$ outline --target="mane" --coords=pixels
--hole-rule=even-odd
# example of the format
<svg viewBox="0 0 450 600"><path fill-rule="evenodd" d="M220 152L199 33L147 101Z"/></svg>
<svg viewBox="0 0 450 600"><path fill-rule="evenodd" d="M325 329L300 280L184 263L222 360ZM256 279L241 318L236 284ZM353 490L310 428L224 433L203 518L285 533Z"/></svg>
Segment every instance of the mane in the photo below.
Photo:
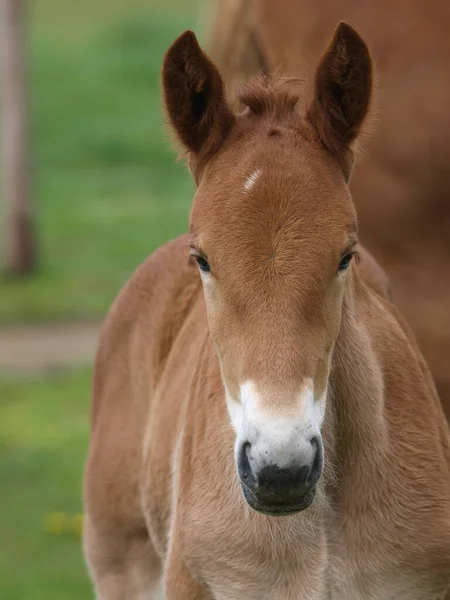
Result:
<svg viewBox="0 0 450 600"><path fill-rule="evenodd" d="M304 89L306 81L300 78L259 75L250 79L248 83L242 85L238 88L237 95L237 99L254 114L261 117L266 116L279 120L288 118L296 113L297 103L304 98Z"/></svg>

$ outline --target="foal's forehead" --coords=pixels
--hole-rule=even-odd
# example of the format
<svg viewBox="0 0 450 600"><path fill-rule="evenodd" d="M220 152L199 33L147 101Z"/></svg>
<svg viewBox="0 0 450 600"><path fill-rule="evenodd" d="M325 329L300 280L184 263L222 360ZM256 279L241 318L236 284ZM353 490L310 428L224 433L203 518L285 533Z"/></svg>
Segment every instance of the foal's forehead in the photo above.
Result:
<svg viewBox="0 0 450 600"><path fill-rule="evenodd" d="M235 221L237 215L246 223L268 220L277 227L279 219L289 225L289 218L301 218L305 223L317 220L345 229L355 227L354 208L342 172L317 141L301 134L298 129L294 130L275 124L263 122L231 138L206 172L197 194L193 212L193 225L205 210L209 215L214 212L216 224L222 219Z"/></svg>

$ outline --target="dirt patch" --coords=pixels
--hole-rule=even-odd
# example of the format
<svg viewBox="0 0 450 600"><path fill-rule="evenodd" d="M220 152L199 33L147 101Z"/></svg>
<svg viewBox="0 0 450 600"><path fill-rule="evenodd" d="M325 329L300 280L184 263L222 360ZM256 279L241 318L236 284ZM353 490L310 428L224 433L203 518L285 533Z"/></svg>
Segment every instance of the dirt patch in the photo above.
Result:
<svg viewBox="0 0 450 600"><path fill-rule="evenodd" d="M69 368L83 365L92 364L96 349L100 327L99 323L74 323L69 324L35 325L29 326L24 325L4 328L0 329L0 372L9 374L36 373Z"/></svg>

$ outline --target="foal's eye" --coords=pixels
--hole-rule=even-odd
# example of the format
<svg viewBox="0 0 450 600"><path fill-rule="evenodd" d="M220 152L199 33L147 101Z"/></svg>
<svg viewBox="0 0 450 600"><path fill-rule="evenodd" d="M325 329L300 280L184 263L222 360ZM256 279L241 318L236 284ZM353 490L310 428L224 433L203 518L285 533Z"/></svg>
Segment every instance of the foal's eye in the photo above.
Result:
<svg viewBox="0 0 450 600"><path fill-rule="evenodd" d="M195 256L195 259L201 271L208 273L210 272L210 268L209 264L206 259L201 256Z"/></svg>
<svg viewBox="0 0 450 600"><path fill-rule="evenodd" d="M339 264L338 269L339 272L345 271L349 266L352 259L354 255L353 251L352 253L349 253L342 257L342 258Z"/></svg>

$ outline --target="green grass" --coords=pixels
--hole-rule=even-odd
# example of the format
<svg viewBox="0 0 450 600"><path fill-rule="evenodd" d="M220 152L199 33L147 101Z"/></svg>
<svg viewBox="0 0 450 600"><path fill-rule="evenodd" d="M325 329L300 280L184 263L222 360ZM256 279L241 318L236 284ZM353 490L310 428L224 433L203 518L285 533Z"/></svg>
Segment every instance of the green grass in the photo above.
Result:
<svg viewBox="0 0 450 600"><path fill-rule="evenodd" d="M88 439L90 372L84 370L73 373L39 378L35 377L22 381L0 380L1 413L0 418L0 479L1 483L0 504L0 600L79 600L93 597L82 557L80 537L70 532L57 535L48 530L46 523L49 514L59 512L75 515L81 513L81 480Z"/></svg>
<svg viewBox="0 0 450 600"><path fill-rule="evenodd" d="M37 272L24 280L1 280L0 323L95 318L103 316L118 290L138 264L160 244L186 230L193 188L183 164L177 164L163 127L159 78L163 53L179 33L188 27L197 27L198 21L197 1L169 0L132 0L125 2L98 0L81 0L71 3L58 0L37 0L30 13L29 32L30 99L34 198L39 256Z"/></svg>

